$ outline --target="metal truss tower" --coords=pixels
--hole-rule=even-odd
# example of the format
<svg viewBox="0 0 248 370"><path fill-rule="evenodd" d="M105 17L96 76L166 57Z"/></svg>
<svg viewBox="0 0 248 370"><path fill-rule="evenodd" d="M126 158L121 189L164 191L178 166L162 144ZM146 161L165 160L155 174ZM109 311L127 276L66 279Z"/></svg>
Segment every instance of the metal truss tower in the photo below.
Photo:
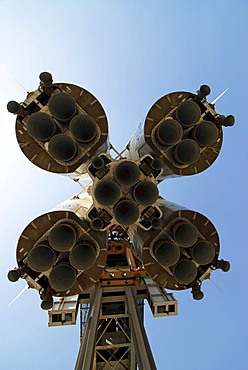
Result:
<svg viewBox="0 0 248 370"><path fill-rule="evenodd" d="M63 299L54 303L54 307L49 312L49 326L67 325L75 323L78 310L80 314L80 347L76 364L74 370L106 370L111 369L122 370L126 369L131 370L140 369L152 370L156 368L152 353L143 323L144 307L144 299L148 301L154 317L163 317L177 315L177 302L172 293L168 293L152 281L142 267L136 252L129 241L117 236L115 240L109 240L107 265L104 273L100 279L97 287L92 287L89 291L69 299Z"/></svg>

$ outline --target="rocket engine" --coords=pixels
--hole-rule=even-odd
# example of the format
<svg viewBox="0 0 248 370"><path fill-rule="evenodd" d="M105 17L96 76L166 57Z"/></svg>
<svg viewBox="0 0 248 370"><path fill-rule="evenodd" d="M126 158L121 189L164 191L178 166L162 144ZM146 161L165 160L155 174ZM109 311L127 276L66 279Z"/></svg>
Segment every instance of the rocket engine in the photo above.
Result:
<svg viewBox="0 0 248 370"><path fill-rule="evenodd" d="M208 85L202 85L196 94L188 92L173 92L162 97L152 105L143 124L139 126L123 152L116 158L111 158L108 137L108 125L105 113L100 103L90 92L76 85L65 83L54 83L50 73L44 71L40 76L40 84L37 90L28 94L24 102L20 104L14 101L8 102L7 109L16 116L16 135L19 146L28 159L40 168L52 172L90 178L92 183L87 192L73 197L32 221L26 227L19 238L16 255L18 267L8 272L8 279L13 282L25 278L29 286L38 290L42 299L41 308L50 309L53 303L53 296L64 297L82 293L94 284L98 285L106 270L110 236L116 231L123 236L128 247L129 269L134 260L143 266L143 275L134 281L136 285L146 273L158 285L167 289L178 290L190 289L195 300L203 299L201 288L202 281L209 278L214 269L230 270L230 263L220 258L220 243L217 230L206 216L163 199L159 194L158 183L169 177L193 175L203 171L213 164L219 154L223 138L223 126L233 126L235 117L221 115L216 112L214 104L207 102L206 97L210 92Z"/></svg>

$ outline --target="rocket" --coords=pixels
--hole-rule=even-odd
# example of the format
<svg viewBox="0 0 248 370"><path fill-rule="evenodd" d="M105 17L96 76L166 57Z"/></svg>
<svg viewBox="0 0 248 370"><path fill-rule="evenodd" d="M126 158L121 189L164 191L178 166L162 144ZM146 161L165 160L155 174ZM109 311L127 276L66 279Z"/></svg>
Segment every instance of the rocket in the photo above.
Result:
<svg viewBox="0 0 248 370"><path fill-rule="evenodd" d="M158 285L167 289L178 290L190 289L195 300L203 299L201 288L203 280L209 279L213 270L229 271L230 263L220 258L220 242L216 228L206 216L166 200L159 193L158 184L169 177L194 175L207 169L217 158L221 149L223 137L223 126L231 126L235 123L232 115L224 116L217 113L214 104L206 101L211 89L206 85L202 85L196 94L188 92L173 92L162 97L154 103L148 112L144 122L140 124L123 151L116 159L110 155L107 117L101 104L90 92L76 85L65 83L54 83L51 73L44 72L39 75L40 80L38 89L28 94L23 103L9 102L6 108L16 116L16 137L21 150L30 161L39 167L50 172L91 179L92 185L88 187L87 193L74 196L28 224L21 234L16 248L17 267L8 273L9 280L13 282L23 277L29 286L39 291L42 309L51 309L54 297L65 297L82 293L93 285L101 284L101 275L105 272L110 234L117 230L121 230L134 249L148 275Z"/></svg>

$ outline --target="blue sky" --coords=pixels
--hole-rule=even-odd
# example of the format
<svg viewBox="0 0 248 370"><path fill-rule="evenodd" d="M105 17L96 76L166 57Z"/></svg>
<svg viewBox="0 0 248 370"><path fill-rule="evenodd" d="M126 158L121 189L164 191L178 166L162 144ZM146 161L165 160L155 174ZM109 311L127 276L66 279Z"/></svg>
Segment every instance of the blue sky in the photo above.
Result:
<svg viewBox="0 0 248 370"><path fill-rule="evenodd" d="M25 94L6 73L6 69L26 90L31 91L37 89L39 73L46 70L52 73L56 82L68 82L78 84L91 92L100 100L108 117L111 141L119 150L123 148L138 125L145 117L152 104L163 95L173 91L195 91L203 84L208 84L212 90L209 100L213 100L224 90L229 87L229 91L216 103L216 110L222 114L233 114L236 118L235 127L224 129L224 141L221 153L215 163L205 172L191 177L165 180L160 186L160 194L165 198L204 214L213 222L219 232L221 243L221 257L231 261L232 266L228 274L218 270L212 274L212 280L219 286L223 293L209 281L203 283L204 299L198 302L193 300L189 291L174 293L179 302L179 313L177 317L153 319L147 307L145 323L158 370L205 369L247 369L247 288L247 172L248 138L247 111L248 59L247 55L248 33L248 2L240 0L200 1L93 0L89 1L21 1L1 0L0 5L0 40L1 52L0 65L1 159L0 164L1 173L0 182L1 202L0 225L2 257L0 261L1 322L0 331L1 355L1 368L5 370L16 368L29 370L47 368L67 370L74 366L79 344L79 327L47 328L47 313L41 310L37 292L29 289L12 306L7 306L25 285L24 281L13 284L6 279L7 270L16 265L15 258L16 243L22 231L31 220L78 192L81 188L66 177L48 173L35 167L22 155L15 138L15 117L7 112L6 105L9 100L24 101Z"/></svg>

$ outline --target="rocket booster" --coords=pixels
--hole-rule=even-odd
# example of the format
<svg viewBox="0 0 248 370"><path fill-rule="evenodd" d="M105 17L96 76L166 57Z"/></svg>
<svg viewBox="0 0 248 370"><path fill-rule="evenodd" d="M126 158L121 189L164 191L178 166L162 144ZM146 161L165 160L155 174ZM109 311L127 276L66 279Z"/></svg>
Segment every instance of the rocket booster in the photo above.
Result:
<svg viewBox="0 0 248 370"><path fill-rule="evenodd" d="M183 176L196 174L201 172L208 168L216 159L219 154L221 148L223 135L222 126L230 126L234 124L234 117L230 115L226 117L218 114L215 110L214 105L207 102L206 97L210 92L210 88L206 85L202 85L197 95L189 92L173 92L162 97L152 105L143 124L140 124L138 128L131 138L124 154L129 159L137 160L141 157L148 154L163 161L163 171L161 175L161 179L168 177Z"/></svg>
<svg viewBox="0 0 248 370"><path fill-rule="evenodd" d="M16 115L16 135L19 146L28 159L33 163L39 167L50 172L71 174L75 173L80 176L85 173L88 165L91 160L100 153L106 153L109 151L108 134L108 125L106 115L100 103L90 92L76 85L64 83L53 83L51 74L47 72L40 73L40 86L37 90L28 94L24 102L20 104L14 101L8 102L7 109Z"/></svg>
<svg viewBox="0 0 248 370"><path fill-rule="evenodd" d="M88 210L92 203L91 197L87 194L80 198L72 198L64 202L48 212L38 217L27 225L19 239L16 252L18 268L10 271L8 276L11 281L16 281L21 276L25 278L30 286L42 292L46 296L48 291L50 296L68 296L78 294L87 289L97 281L102 273L106 263L107 253L107 233L94 231L90 226L86 216ZM44 304L45 307L49 306Z"/></svg>
<svg viewBox="0 0 248 370"><path fill-rule="evenodd" d="M218 234L214 226L208 218L197 212L192 211L163 199L159 198L155 204L161 209L163 215L161 227L157 229L153 228L146 230L134 225L129 231L129 236L139 255L142 258L144 266L151 277L158 285L168 289L180 290L199 286L203 280L209 277L213 269L220 268L224 271L228 271L230 267L229 261L219 260L220 244ZM195 299L199 299L199 293L196 293Z"/></svg>

